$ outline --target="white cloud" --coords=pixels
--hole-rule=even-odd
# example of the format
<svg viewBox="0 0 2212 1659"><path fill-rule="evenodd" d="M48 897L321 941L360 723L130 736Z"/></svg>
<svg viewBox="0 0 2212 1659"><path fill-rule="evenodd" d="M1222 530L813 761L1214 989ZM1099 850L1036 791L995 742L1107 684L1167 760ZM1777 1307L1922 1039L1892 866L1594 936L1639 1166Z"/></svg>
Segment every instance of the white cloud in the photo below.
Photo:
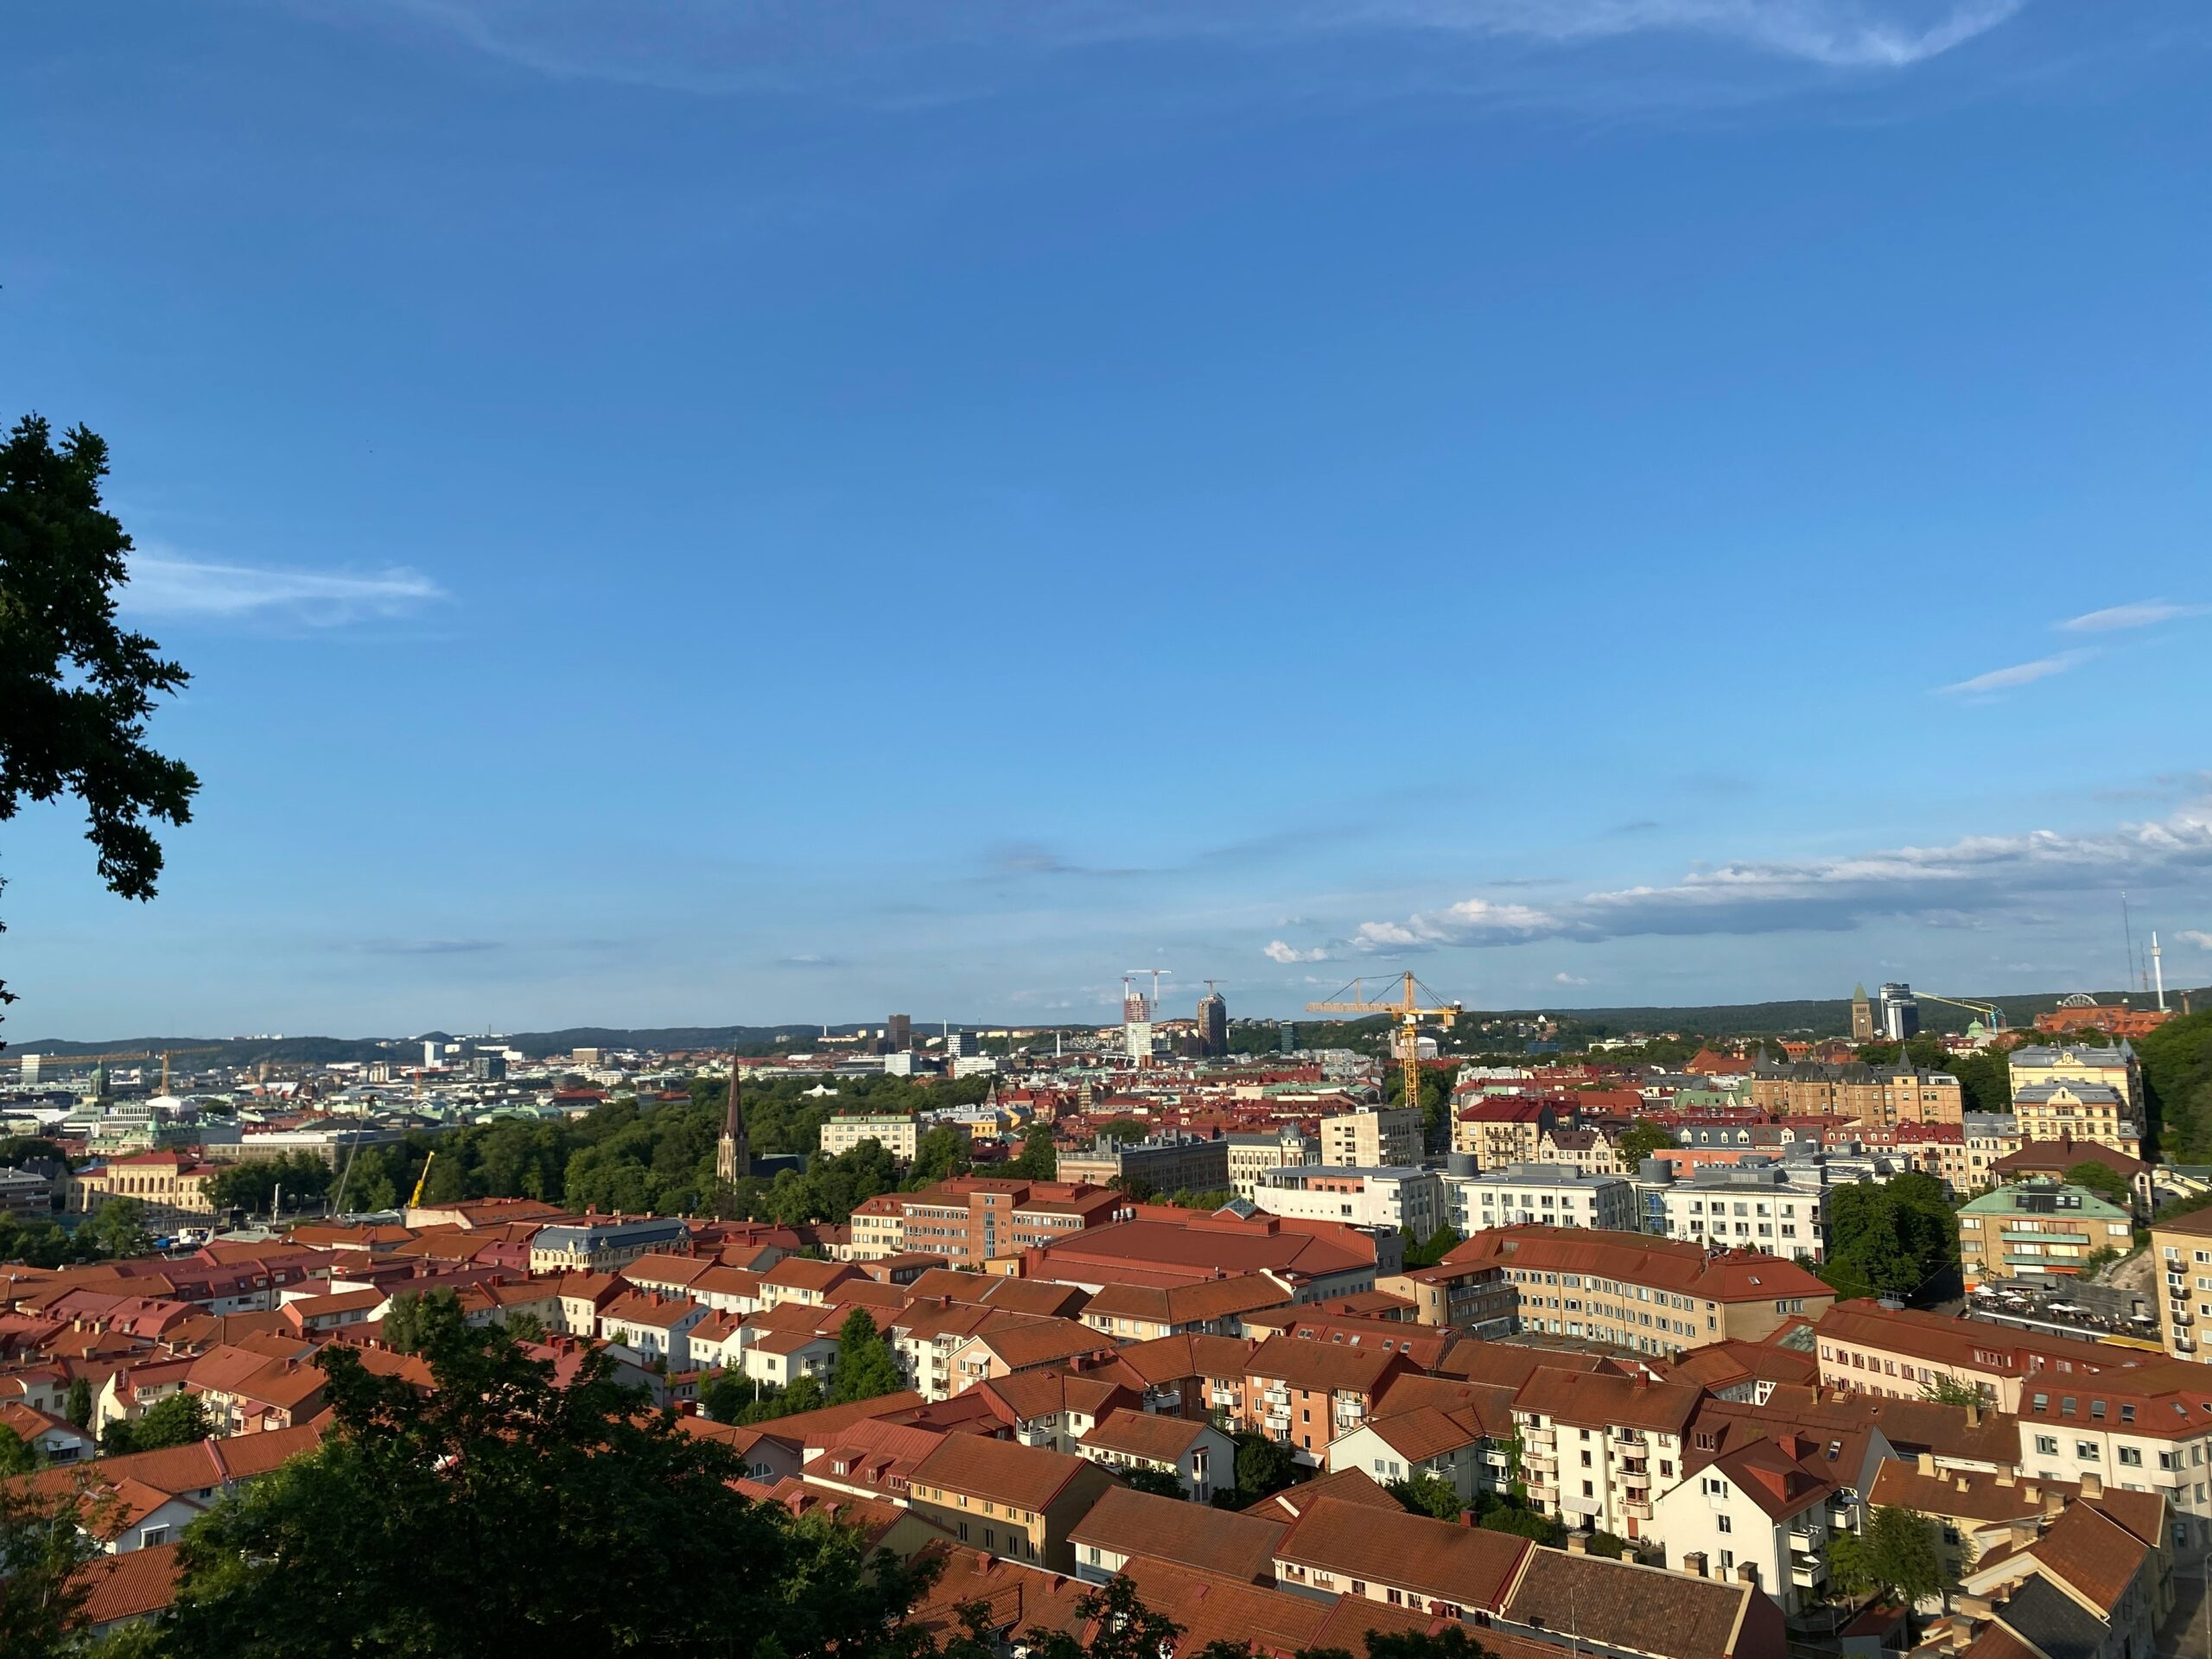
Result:
<svg viewBox="0 0 2212 1659"><path fill-rule="evenodd" d="M1421 47L1444 37L1480 45L1567 49L1637 35L1695 37L1743 48L1771 59L1842 71L1898 70L1947 53L2008 21L2025 0L849 0L836 7L794 5L787 0L638 0L616 10L563 0L407 0L403 12L488 54L550 76L613 80L695 92L855 92L889 96L957 95L989 86L995 65L1131 42L1186 41L1267 48L1400 37Z"/></svg>
<svg viewBox="0 0 2212 1659"><path fill-rule="evenodd" d="M2090 658L2095 653L2084 650L2071 650L2042 658L2011 665L1938 688L1943 695L1980 696L2012 689L2068 671Z"/></svg>
<svg viewBox="0 0 2212 1659"><path fill-rule="evenodd" d="M405 615L447 596L434 580L409 568L396 566L369 573L345 573L261 567L199 560L162 550L138 552L129 562L130 580L119 601L124 613L141 617L216 620L269 620L321 627Z"/></svg>
<svg viewBox="0 0 2212 1659"><path fill-rule="evenodd" d="M1274 940L1265 946L1262 953L1271 961L1286 965L1304 963L1329 960L1330 952L1323 947L1302 950L1294 948L1283 940Z"/></svg>
<svg viewBox="0 0 2212 1659"><path fill-rule="evenodd" d="M2152 626L2164 621L2204 614L2206 606L2177 604L2161 599L2122 604L2077 615L2057 625L2061 630L2079 632L2102 632Z"/></svg>
<svg viewBox="0 0 2212 1659"><path fill-rule="evenodd" d="M1355 952L1497 946L1548 938L1587 943L1625 938L1849 931L1873 918L1904 915L1945 926L1998 918L2024 924L2037 918L2036 903L2097 889L2172 887L2212 877L2212 800L2158 819L2094 833L2063 835L2047 830L1967 837L1937 848L1904 847L1821 860L1730 862L1694 871L1675 883L1592 893L1548 910L1469 899L1440 911L1360 925L1340 948Z"/></svg>
<svg viewBox="0 0 2212 1659"><path fill-rule="evenodd" d="M2179 932L2175 936L2181 941L2205 950L2212 950L2212 932L2195 930L2186 930Z"/></svg>
<svg viewBox="0 0 2212 1659"><path fill-rule="evenodd" d="M1586 977L1573 975L1563 970L1554 975L1554 983L1567 987L1586 987L1591 982Z"/></svg>

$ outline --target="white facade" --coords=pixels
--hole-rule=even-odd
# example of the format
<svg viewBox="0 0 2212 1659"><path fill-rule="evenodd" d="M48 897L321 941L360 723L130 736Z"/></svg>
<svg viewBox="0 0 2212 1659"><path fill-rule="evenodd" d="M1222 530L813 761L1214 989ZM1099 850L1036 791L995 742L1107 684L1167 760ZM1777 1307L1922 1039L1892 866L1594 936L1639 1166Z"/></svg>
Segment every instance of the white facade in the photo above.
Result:
<svg viewBox="0 0 2212 1659"><path fill-rule="evenodd" d="M1409 1229L1417 1238L1426 1239L1449 1218L1442 1177L1436 1172L1411 1166L1367 1167L1322 1164L1281 1167L1259 1172L1251 1201L1265 1212L1298 1218L1332 1221L1357 1226L1391 1230Z"/></svg>
<svg viewBox="0 0 2212 1659"><path fill-rule="evenodd" d="M1638 1231L1635 1192L1630 1182L1620 1177L1585 1174L1571 1166L1516 1163L1480 1175L1446 1177L1452 1223L1464 1235L1491 1228L1531 1223L1624 1231Z"/></svg>
<svg viewBox="0 0 2212 1659"><path fill-rule="evenodd" d="M1652 1228L1669 1237L1716 1248L1751 1249L1790 1259L1802 1255L1816 1264L1826 1261L1830 1189L1821 1183L1817 1173L1804 1179L1789 1173L1784 1167L1708 1166L1689 1181L1645 1185L1662 1225Z"/></svg>

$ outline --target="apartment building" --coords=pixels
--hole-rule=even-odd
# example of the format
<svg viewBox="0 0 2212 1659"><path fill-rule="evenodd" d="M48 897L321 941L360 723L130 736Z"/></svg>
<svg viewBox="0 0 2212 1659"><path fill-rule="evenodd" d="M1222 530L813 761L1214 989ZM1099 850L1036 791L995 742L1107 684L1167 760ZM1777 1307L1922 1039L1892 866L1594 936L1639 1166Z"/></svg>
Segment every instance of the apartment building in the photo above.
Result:
<svg viewBox="0 0 2212 1659"><path fill-rule="evenodd" d="M1995 1162L1991 1171L1999 1181L2012 1182L2031 1179L2061 1180L2083 1162L2099 1165L2120 1177L2129 1187L2131 1212L2139 1219L2149 1219L2157 1205L2152 1165L2105 1145L2063 1136L2056 1141L2030 1143Z"/></svg>
<svg viewBox="0 0 2212 1659"><path fill-rule="evenodd" d="M1750 1579L1791 1618L1805 1613L1821 1600L1829 1574L1826 1548L1834 1533L1857 1529L1861 1509L1854 1471L1847 1473L1827 1458L1829 1443L1790 1429L1738 1445L1719 1455L1692 1453L1692 1472L1658 1497L1654 1506L1656 1535L1664 1537L1671 1560L1702 1560L1722 1579Z"/></svg>
<svg viewBox="0 0 2212 1659"><path fill-rule="evenodd" d="M2022 1149L2023 1141L2017 1119L2011 1115L1968 1113L1962 1119L1967 1166L1964 1184L1954 1189L1961 1192L1981 1191L2003 1179L1994 1172L1998 1161Z"/></svg>
<svg viewBox="0 0 2212 1659"><path fill-rule="evenodd" d="M1450 1328L1491 1340L1512 1334L1517 1295L1498 1266L1485 1263L1439 1264L1433 1267L1405 1270L1395 1274L1378 1275L1376 1288L1382 1293L1413 1303L1414 1321L1425 1325Z"/></svg>
<svg viewBox="0 0 2212 1659"><path fill-rule="evenodd" d="M2159 1276L2159 1337L2168 1353L2178 1358L2203 1358L2207 1331L2212 1331L2212 1207L2152 1224L2152 1252Z"/></svg>
<svg viewBox="0 0 2212 1659"><path fill-rule="evenodd" d="M1990 1280L2034 1279L2079 1275L2088 1258L2107 1250L2125 1254L2132 1246L2133 1225L2129 1211L2084 1188L2047 1179L2031 1179L1997 1188L1967 1201L1958 1212L1961 1268L1969 1291Z"/></svg>
<svg viewBox="0 0 2212 1659"><path fill-rule="evenodd" d="M1422 1113L1416 1108L1364 1108L1356 1111L1324 1117L1320 1123L1319 1155L1321 1164L1359 1167L1402 1166L1420 1164L1425 1151Z"/></svg>
<svg viewBox="0 0 2212 1659"><path fill-rule="evenodd" d="M1906 1122L1961 1123L1964 1116L1962 1088L1955 1076L1906 1066L1871 1066L1859 1062L1832 1065L1808 1062L1780 1065L1761 1061L1751 1078L1751 1104L1774 1116L1836 1116L1869 1128L1890 1128Z"/></svg>
<svg viewBox="0 0 2212 1659"><path fill-rule="evenodd" d="M1106 1224L1127 1211L1128 1200L1120 1193L1078 1182L1035 1182L997 1178L957 1177L919 1192L882 1194L855 1207L849 1249L852 1261L867 1262L914 1253L941 1255L956 1265L974 1268L995 1258L1011 1256Z"/></svg>
<svg viewBox="0 0 2212 1659"><path fill-rule="evenodd" d="M1518 1096L1480 1096L1453 1107L1450 1150L1473 1157L1478 1171L1502 1168L1513 1164L1542 1161L1542 1139L1559 1127L1559 1118L1548 1103Z"/></svg>
<svg viewBox="0 0 2212 1659"><path fill-rule="evenodd" d="M86 1166L67 1177L67 1205L79 1212L93 1210L111 1198L128 1197L145 1205L152 1220L166 1224L171 1218L203 1217L213 1213L213 1204L207 1192L207 1183L219 1172L216 1166L185 1153L158 1151L110 1159Z"/></svg>
<svg viewBox="0 0 2212 1659"><path fill-rule="evenodd" d="M1138 1141L1118 1141L1102 1135L1089 1151L1060 1154L1057 1171L1061 1180L1104 1187L1119 1181L1126 1185L1139 1183L1162 1195L1225 1190L1230 1186L1229 1145L1224 1138L1166 1133Z"/></svg>
<svg viewBox="0 0 2212 1659"><path fill-rule="evenodd" d="M1496 1265L1516 1290L1518 1329L1611 1344L1640 1353L1671 1357L1699 1346L1731 1338L1758 1343L1789 1319L1817 1319L1834 1304L1834 1292L1808 1270L1773 1255L1739 1250L1716 1250L1638 1234L1524 1226L1478 1234L1446 1255L1445 1265Z"/></svg>
<svg viewBox="0 0 2212 1659"><path fill-rule="evenodd" d="M682 1217L618 1216L541 1226L530 1239L529 1267L531 1273L612 1273L649 1254L673 1249L689 1237L689 1225Z"/></svg>
<svg viewBox="0 0 2212 1659"><path fill-rule="evenodd" d="M2071 1044L2024 1046L2013 1049L2006 1058L2012 1093L2063 1082L2100 1085L2118 1096L2131 1119L2139 1118L2144 1099L2140 1061L2131 1044L2124 1040L2113 1047L2105 1047Z"/></svg>
<svg viewBox="0 0 2212 1659"><path fill-rule="evenodd" d="M1637 1230L1637 1203L1631 1183L1618 1176L1590 1174L1564 1164L1516 1163L1471 1176L1454 1171L1446 1177L1452 1224L1464 1235L1491 1228L1523 1224L1544 1224L1625 1231Z"/></svg>
<svg viewBox="0 0 2212 1659"><path fill-rule="evenodd" d="M1403 1265L1403 1240L1396 1230L1364 1230L1338 1223L1260 1213L1247 1219L1234 1214L1151 1210L1125 1221L1093 1228L1032 1249L1016 1264L1024 1276L1097 1290L1110 1283L1185 1284L1244 1274L1264 1273L1283 1284L1300 1304L1372 1292L1378 1274L1396 1273Z"/></svg>
<svg viewBox="0 0 2212 1659"><path fill-rule="evenodd" d="M1377 1398L1394 1380L1415 1370L1405 1354L1277 1335L1262 1343L1246 1361L1241 1421L1244 1426L1291 1448L1299 1463L1320 1467L1334 1439L1362 1426L1374 1409Z"/></svg>
<svg viewBox="0 0 2212 1659"><path fill-rule="evenodd" d="M847 1154L868 1140L875 1141L897 1159L909 1162L915 1157L920 1139L935 1128L946 1128L965 1143L969 1126L956 1118L925 1121L912 1114L852 1114L835 1116L824 1121L819 1131L819 1151L829 1155Z"/></svg>
<svg viewBox="0 0 2212 1659"><path fill-rule="evenodd" d="M1547 1368L1535 1372L1515 1397L1511 1411L1521 1445L1522 1470L1531 1504L1573 1529L1603 1531L1630 1540L1652 1535L1656 1497L1676 1485L1685 1453L1684 1437L1703 1392L1694 1382L1655 1382L1641 1368L1631 1376Z"/></svg>
<svg viewBox="0 0 2212 1659"><path fill-rule="evenodd" d="M1645 1182L1647 1224L1667 1237L1714 1248L1747 1249L1819 1264L1827 1259L1830 1192L1822 1166L1806 1161L1785 1162L1747 1158L1733 1164L1703 1166L1692 1170L1688 1179Z"/></svg>
<svg viewBox="0 0 2212 1659"><path fill-rule="evenodd" d="M1856 1301L1835 1306L1818 1322L1816 1338L1822 1386L1913 1401L1942 1378L1979 1389L1998 1410L2016 1413L2019 1446L2016 1467L2024 1478L2076 1481L2093 1476L2107 1489L2163 1495L2171 1514L2175 1546L2201 1549L2212 1541L2212 1367L2084 1341Z"/></svg>
<svg viewBox="0 0 2212 1659"><path fill-rule="evenodd" d="M2026 1142L2056 1141L2063 1137L2102 1144L2131 1158L2140 1157L2141 1133L2135 1109L2119 1091L2103 1084L2063 1078L2015 1087L2012 1110Z"/></svg>
<svg viewBox="0 0 2212 1659"><path fill-rule="evenodd" d="M1249 1199L1254 1196L1260 1176L1268 1170L1318 1162L1318 1140L1294 1124L1287 1124L1274 1131L1254 1133L1231 1133L1223 1136L1228 1149L1230 1189L1238 1197Z"/></svg>
<svg viewBox="0 0 2212 1659"><path fill-rule="evenodd" d="M1121 1342L1147 1341L1179 1334L1240 1335L1243 1315L1288 1304L1291 1294L1279 1282L1262 1273L1192 1283L1164 1286L1106 1284L1085 1304L1079 1317L1084 1324Z"/></svg>
<svg viewBox="0 0 2212 1659"><path fill-rule="evenodd" d="M1080 1457L976 1434L950 1433L915 1466L909 1481L909 1506L974 1549L1048 1571L1072 1575L1076 1563L1070 1533L1103 1495L1118 1484L1103 1466Z"/></svg>
<svg viewBox="0 0 2212 1659"><path fill-rule="evenodd" d="M1593 1128L1556 1128L1544 1132L1540 1137L1535 1163L1569 1166L1583 1174L1599 1176L1625 1176L1630 1173L1622 1166L1615 1152L1615 1143L1606 1134Z"/></svg>
<svg viewBox="0 0 2212 1659"><path fill-rule="evenodd" d="M1312 1220L1334 1221L1359 1227L1410 1230L1416 1239L1426 1239L1450 1218L1443 1179L1437 1172L1415 1166L1374 1167L1318 1165L1278 1167L1263 1173L1255 1186L1252 1202L1268 1213Z"/></svg>

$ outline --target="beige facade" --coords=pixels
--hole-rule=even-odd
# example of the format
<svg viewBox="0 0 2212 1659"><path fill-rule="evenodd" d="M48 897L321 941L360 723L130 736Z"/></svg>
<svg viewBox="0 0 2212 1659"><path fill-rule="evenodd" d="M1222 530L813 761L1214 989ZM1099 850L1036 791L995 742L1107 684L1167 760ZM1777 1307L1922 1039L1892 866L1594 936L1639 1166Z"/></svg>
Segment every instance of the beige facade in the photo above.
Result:
<svg viewBox="0 0 2212 1659"><path fill-rule="evenodd" d="M133 1157L117 1159L76 1173L69 1178L69 1208L80 1211L91 1211L112 1198L130 1198L155 1211L202 1215L213 1213L213 1203L207 1192L207 1185L218 1172L213 1166L176 1153L152 1153Z"/></svg>
<svg viewBox="0 0 2212 1659"><path fill-rule="evenodd" d="M2123 1043L2111 1049L2067 1045L2022 1046L2006 1057L2013 1091L2062 1082L2097 1084L2113 1090L2133 1114L2139 1109L2143 1097L2140 1065L2131 1046Z"/></svg>
<svg viewBox="0 0 2212 1659"><path fill-rule="evenodd" d="M823 1154L835 1155L849 1153L867 1140L875 1141L894 1157L909 1162L916 1156L920 1139L938 1126L950 1129L964 1142L968 1138L968 1125L957 1121L927 1122L912 1116L888 1114L874 1116L862 1115L835 1116L824 1121L819 1131L819 1149Z"/></svg>
<svg viewBox="0 0 2212 1659"><path fill-rule="evenodd" d="M1422 1115L1416 1108L1370 1109L1324 1118L1320 1125L1319 1161L1325 1165L1374 1167L1419 1164L1424 1151Z"/></svg>
<svg viewBox="0 0 2212 1659"><path fill-rule="evenodd" d="M2015 1088L2012 1112L2025 1142L2053 1142L2067 1136L2106 1146L2133 1158L2141 1157L2140 1131L2133 1109L2118 1091L2104 1084L2078 1080L2061 1080Z"/></svg>

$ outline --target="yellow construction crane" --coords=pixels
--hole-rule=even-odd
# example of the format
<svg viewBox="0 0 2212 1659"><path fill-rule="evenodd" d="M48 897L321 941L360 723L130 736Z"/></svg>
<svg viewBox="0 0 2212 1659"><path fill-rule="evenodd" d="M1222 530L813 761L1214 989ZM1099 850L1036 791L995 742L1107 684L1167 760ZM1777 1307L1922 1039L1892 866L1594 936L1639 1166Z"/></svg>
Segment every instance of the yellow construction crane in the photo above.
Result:
<svg viewBox="0 0 2212 1659"><path fill-rule="evenodd" d="M1308 1013L1388 1014L1394 1016L1403 1080L1403 1105L1417 1109L1421 1107L1419 1042L1419 1023L1423 1018L1452 1020L1465 1010L1458 1001L1444 1003L1408 970L1402 975L1402 994L1397 1001L1372 1000L1364 995L1363 981L1357 977L1330 1000L1306 1003ZM1425 992L1437 1006L1422 1007L1419 998Z"/></svg>
<svg viewBox="0 0 2212 1659"><path fill-rule="evenodd" d="M174 1056L217 1052L221 1044L170 1048L164 1051L141 1049L81 1054L26 1054L19 1058L24 1060L35 1058L44 1070L62 1070L101 1064L130 1063L142 1065L160 1058L165 1063Z"/></svg>
<svg viewBox="0 0 2212 1659"><path fill-rule="evenodd" d="M408 1207L411 1209L419 1208L423 1201L429 1173L435 1154L434 1149L426 1155L425 1162L410 1198Z"/></svg>
<svg viewBox="0 0 2212 1659"><path fill-rule="evenodd" d="M2005 1015L2000 1008L1993 1004L1954 998L1923 991L1915 992L1916 996L1974 1012L1984 1018L1993 1033L2001 1033L2005 1029Z"/></svg>

